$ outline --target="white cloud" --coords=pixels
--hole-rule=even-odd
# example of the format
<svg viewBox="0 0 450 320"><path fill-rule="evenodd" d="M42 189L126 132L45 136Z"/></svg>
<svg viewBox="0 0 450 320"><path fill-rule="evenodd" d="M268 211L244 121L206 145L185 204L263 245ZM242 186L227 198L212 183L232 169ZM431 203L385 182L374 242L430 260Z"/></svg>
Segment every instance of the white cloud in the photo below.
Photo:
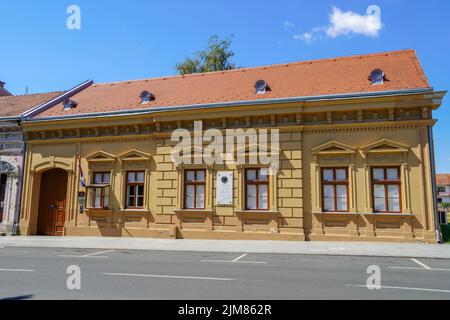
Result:
<svg viewBox="0 0 450 320"><path fill-rule="evenodd" d="M341 35L358 34L376 38L382 28L381 11L379 7L375 5L369 6L365 15L361 15L351 11L344 12L335 6L330 17L330 24L326 30L327 37L335 38Z"/></svg>
<svg viewBox="0 0 450 320"><path fill-rule="evenodd" d="M305 32L293 36L293 37L295 40L299 40L303 41L308 44L312 43L316 38L314 34L310 32Z"/></svg>
<svg viewBox="0 0 450 320"><path fill-rule="evenodd" d="M289 21L285 21L284 23L284 27L286 30L291 28L295 27L295 24Z"/></svg>
<svg viewBox="0 0 450 320"><path fill-rule="evenodd" d="M333 7L330 17L329 25L325 26L318 26L312 29L308 32L303 32L293 36L294 40L299 40L309 44L318 39L322 39L326 37L333 38L340 36L355 34L371 37L377 37L383 26L381 19L381 9L376 5L372 5L367 8L366 14L362 15L351 11L344 12L337 7ZM286 21L284 25L286 29L296 26L293 23Z"/></svg>

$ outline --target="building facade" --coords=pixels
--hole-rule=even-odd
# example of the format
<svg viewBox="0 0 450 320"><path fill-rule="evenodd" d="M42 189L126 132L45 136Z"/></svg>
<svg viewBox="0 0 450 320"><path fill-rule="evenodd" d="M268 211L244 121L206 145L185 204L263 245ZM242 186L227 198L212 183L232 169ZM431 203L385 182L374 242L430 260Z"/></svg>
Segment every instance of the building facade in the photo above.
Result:
<svg viewBox="0 0 450 320"><path fill-rule="evenodd" d="M23 133L20 124L21 118L21 114L48 101L61 94L60 92L51 93L16 96L7 95L0 97L0 234L16 234L19 217L23 170L23 162L24 148Z"/></svg>
<svg viewBox="0 0 450 320"><path fill-rule="evenodd" d="M437 183L436 182L437 188L437 204L438 208L439 220L440 224L447 224L450 222L449 218L450 206L450 174L438 174L436 179Z"/></svg>
<svg viewBox="0 0 450 320"><path fill-rule="evenodd" d="M8 94L0 97L0 234L13 235L19 233L18 225L21 202L21 197L23 177L23 168L25 148L24 137L21 124L24 119L37 115L41 112L66 99L80 90L91 84L91 82L87 82L66 92L55 92L14 96Z"/></svg>
<svg viewBox="0 0 450 320"><path fill-rule="evenodd" d="M434 91L428 83L414 52L406 51L312 61L222 72L92 85L58 104L23 122L27 145L20 226L21 233L26 235L143 237L168 238L298 240L422 241L435 242L437 233L432 172L431 129L435 123L431 113L440 106L445 93ZM190 135L193 143L182 147L188 161L180 162L175 157L181 141L178 134ZM215 155L215 161L206 161L205 154ZM268 153L274 157L266 162ZM262 142L265 133L268 143Z"/></svg>

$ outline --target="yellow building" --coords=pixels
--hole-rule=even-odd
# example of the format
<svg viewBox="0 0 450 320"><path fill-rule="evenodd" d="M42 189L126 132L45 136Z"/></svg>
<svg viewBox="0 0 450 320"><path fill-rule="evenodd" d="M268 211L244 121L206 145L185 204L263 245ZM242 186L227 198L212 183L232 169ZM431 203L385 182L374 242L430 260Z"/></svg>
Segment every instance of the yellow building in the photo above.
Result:
<svg viewBox="0 0 450 320"><path fill-rule="evenodd" d="M433 185L432 112L439 107L445 94L431 89L413 50L293 63L212 73L93 85L23 123L27 143L20 229L23 235L110 236L129 237L286 240L435 241L437 233ZM206 163L195 158L210 145L204 140L190 148L194 164L174 162L174 154L177 144L172 138L175 130L184 128L191 132L200 124L204 133L211 129L217 134L234 130L237 136L253 131L279 132L277 145L271 136L269 151L277 154L277 171L265 170L272 165L266 162ZM262 142L251 139L244 148L229 148L230 140L219 141L227 150L225 156L234 159L240 151L246 160L263 153Z"/></svg>

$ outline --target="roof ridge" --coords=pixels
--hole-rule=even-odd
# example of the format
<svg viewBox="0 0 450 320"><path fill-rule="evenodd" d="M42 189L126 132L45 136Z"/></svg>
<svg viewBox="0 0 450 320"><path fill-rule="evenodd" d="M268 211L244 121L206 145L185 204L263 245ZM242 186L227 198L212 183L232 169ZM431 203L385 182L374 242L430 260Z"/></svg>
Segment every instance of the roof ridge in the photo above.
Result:
<svg viewBox="0 0 450 320"><path fill-rule="evenodd" d="M57 91L59 90L55 91L53 91L37 93L23 94L19 95L5 96L1 96L0 99L3 98L23 97L27 97L40 95L58 93L63 93L67 91L63 90Z"/></svg>
<svg viewBox="0 0 450 320"><path fill-rule="evenodd" d="M94 83L93 87L112 85L128 83L133 83L172 79L181 78L202 77L210 75L224 74L249 71L261 69L274 68L286 66L291 66L305 64L319 63L332 62L356 59L357 58L365 58L401 54L407 54L414 60L410 53L415 54L414 49L404 49L402 50L397 50L366 54L359 54L337 57L324 58L320 59L306 60L266 65L233 69L231 70L216 71L183 75L174 75L140 79L134 80L128 80L98 83Z"/></svg>

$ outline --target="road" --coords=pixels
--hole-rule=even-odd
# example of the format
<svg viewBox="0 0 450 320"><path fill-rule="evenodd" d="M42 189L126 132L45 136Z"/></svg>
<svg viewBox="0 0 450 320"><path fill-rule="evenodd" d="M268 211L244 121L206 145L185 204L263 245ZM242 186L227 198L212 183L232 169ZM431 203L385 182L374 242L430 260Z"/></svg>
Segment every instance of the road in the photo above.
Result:
<svg viewBox="0 0 450 320"><path fill-rule="evenodd" d="M0 247L0 299L33 299L37 300L58 299L78 300L83 299L108 299L143 300L150 299L207 300L329 299L450 299L450 260L427 259L330 256L308 255L212 253L114 250L35 248ZM369 290L366 285L369 276L367 268L375 265L381 269L381 289ZM69 276L76 277L67 273L68 266L77 266L81 272L80 281L80 290L69 290L66 283Z"/></svg>

